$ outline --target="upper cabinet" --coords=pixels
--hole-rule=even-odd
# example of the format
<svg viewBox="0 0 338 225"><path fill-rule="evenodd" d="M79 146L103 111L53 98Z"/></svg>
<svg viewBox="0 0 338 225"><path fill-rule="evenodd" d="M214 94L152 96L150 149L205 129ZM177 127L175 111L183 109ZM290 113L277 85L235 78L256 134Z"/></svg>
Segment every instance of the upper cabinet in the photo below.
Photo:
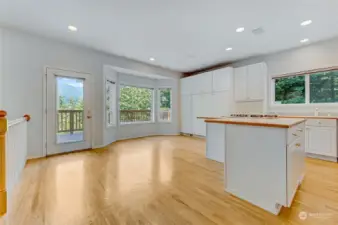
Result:
<svg viewBox="0 0 338 225"><path fill-rule="evenodd" d="M230 89L231 79L232 81L233 68L231 67L227 67L225 68L213 71L213 91L215 92L222 91L226 91Z"/></svg>
<svg viewBox="0 0 338 225"><path fill-rule="evenodd" d="M227 67L221 69L196 75L190 77L184 78L181 79L181 95L194 94L202 94L222 91L226 91L230 90L232 79L233 72L233 68L231 67Z"/></svg>
<svg viewBox="0 0 338 225"><path fill-rule="evenodd" d="M194 94L212 93L212 72L208 72L206 73L205 73L189 77L185 78L183 78L180 80L181 84L181 95Z"/></svg>
<svg viewBox="0 0 338 225"><path fill-rule="evenodd" d="M192 94L196 94L211 93L212 91L212 72L206 72L192 77L190 78L193 78L192 86L193 84L192 90Z"/></svg>
<svg viewBox="0 0 338 225"><path fill-rule="evenodd" d="M234 87L235 101L259 101L264 99L265 97L267 74L266 63L259 63L243 67L235 68L234 77Z"/></svg>

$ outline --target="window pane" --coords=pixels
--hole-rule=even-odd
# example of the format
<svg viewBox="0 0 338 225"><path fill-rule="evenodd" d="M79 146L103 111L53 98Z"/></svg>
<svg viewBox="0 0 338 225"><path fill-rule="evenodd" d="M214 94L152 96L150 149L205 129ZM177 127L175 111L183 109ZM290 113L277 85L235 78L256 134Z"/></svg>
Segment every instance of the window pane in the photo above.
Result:
<svg viewBox="0 0 338 225"><path fill-rule="evenodd" d="M305 103L305 76L295 76L291 77L286 77L275 79L275 103L278 104L298 104Z"/></svg>
<svg viewBox="0 0 338 225"><path fill-rule="evenodd" d="M170 121L171 119L171 89L169 88L161 88L163 89L159 89L159 103L160 101L159 120L162 121Z"/></svg>
<svg viewBox="0 0 338 225"><path fill-rule="evenodd" d="M115 121L116 119L114 118L115 110L116 89L116 85L114 81L106 80L106 121L108 126L111 126L115 125Z"/></svg>
<svg viewBox="0 0 338 225"><path fill-rule="evenodd" d="M152 110L153 106L153 89L128 86L120 86L120 122L123 123L142 122L153 121Z"/></svg>
<svg viewBox="0 0 338 225"><path fill-rule="evenodd" d="M338 71L331 71L327 72L321 72L313 74L310 75L310 103L327 103L338 102Z"/></svg>
<svg viewBox="0 0 338 225"><path fill-rule="evenodd" d="M57 92L57 102L56 100L57 107L57 136L56 140L57 144L69 143L74 142L79 142L84 140L84 134L83 136L84 128L84 80L75 78L60 77L56 76Z"/></svg>

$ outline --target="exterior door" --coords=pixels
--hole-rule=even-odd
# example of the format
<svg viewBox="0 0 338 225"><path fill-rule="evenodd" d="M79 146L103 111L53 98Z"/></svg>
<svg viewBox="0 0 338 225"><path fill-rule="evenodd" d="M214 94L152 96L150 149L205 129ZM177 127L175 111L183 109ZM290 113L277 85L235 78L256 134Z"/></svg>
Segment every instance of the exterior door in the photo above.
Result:
<svg viewBox="0 0 338 225"><path fill-rule="evenodd" d="M90 75L88 74L52 69L47 69L46 102L46 141L47 155L63 153L91 148L91 114L89 84Z"/></svg>

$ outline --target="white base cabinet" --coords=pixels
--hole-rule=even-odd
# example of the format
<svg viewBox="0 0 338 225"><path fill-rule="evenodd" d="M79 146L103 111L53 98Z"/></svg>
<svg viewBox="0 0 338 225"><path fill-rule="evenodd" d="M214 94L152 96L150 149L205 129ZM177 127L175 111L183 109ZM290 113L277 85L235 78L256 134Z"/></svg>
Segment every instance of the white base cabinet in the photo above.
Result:
<svg viewBox="0 0 338 225"><path fill-rule="evenodd" d="M298 187L302 181L304 176L305 145L304 144L304 122L289 128L260 127L241 125L225 125L225 163L225 190L232 194L272 213L277 215L280 211L281 207L290 207ZM216 143L214 149L206 150L218 152ZM223 135L219 141L222 146L223 140ZM212 138L209 134L209 128L207 139Z"/></svg>
<svg viewBox="0 0 338 225"><path fill-rule="evenodd" d="M337 124L336 120L330 120L324 119L326 120L309 119L306 123L306 152L309 157L318 158L337 162Z"/></svg>

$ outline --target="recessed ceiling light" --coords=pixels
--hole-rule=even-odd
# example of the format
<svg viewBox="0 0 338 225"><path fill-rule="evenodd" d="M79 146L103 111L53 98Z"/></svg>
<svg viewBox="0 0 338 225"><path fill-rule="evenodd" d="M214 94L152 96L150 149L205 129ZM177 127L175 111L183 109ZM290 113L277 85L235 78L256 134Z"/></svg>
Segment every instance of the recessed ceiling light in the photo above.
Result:
<svg viewBox="0 0 338 225"><path fill-rule="evenodd" d="M240 27L236 29L236 32L243 32L244 31L244 27Z"/></svg>
<svg viewBox="0 0 338 225"><path fill-rule="evenodd" d="M312 22L312 20L305 20L307 21L303 21L301 24L301 26L306 26L311 24Z"/></svg>
<svg viewBox="0 0 338 225"><path fill-rule="evenodd" d="M155 61L155 58L152 57L148 59L151 61Z"/></svg>
<svg viewBox="0 0 338 225"><path fill-rule="evenodd" d="M303 39L299 42L304 43L305 43L309 41L308 37L307 39L306 37L305 39Z"/></svg>
<svg viewBox="0 0 338 225"><path fill-rule="evenodd" d="M226 48L226 51L229 51L234 50L230 47Z"/></svg>
<svg viewBox="0 0 338 225"><path fill-rule="evenodd" d="M71 31L75 31L73 32L77 31L77 27L70 25L69 24L68 29Z"/></svg>

